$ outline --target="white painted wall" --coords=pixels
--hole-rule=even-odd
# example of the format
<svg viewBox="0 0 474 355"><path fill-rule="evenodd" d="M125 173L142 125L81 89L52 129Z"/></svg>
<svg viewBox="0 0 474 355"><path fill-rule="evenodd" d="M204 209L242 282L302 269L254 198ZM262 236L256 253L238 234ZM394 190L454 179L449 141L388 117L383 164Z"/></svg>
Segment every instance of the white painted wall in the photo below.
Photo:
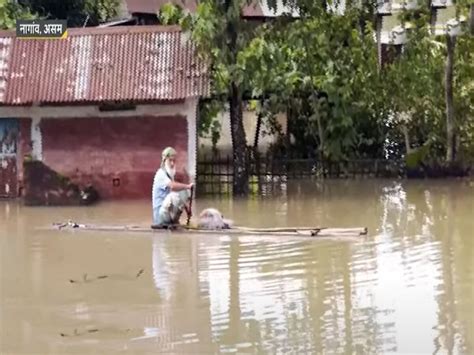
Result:
<svg viewBox="0 0 474 355"><path fill-rule="evenodd" d="M41 117L39 116L32 116L31 129L32 154L32 158L35 160L41 161L43 160L42 139L41 128L40 130Z"/></svg>
<svg viewBox="0 0 474 355"><path fill-rule="evenodd" d="M189 99L186 103L186 113L188 133L188 163L187 169L191 182L194 183L196 182L196 177L197 171L196 167L197 163L197 116L198 99Z"/></svg>
<svg viewBox="0 0 474 355"><path fill-rule="evenodd" d="M220 139L217 144L217 149L223 154L230 154L232 151L232 141L231 136L229 112L225 111L220 114L217 118L221 125L221 130ZM257 113L254 111L244 111L243 115L244 127L246 134L247 144L253 146L256 131L257 117ZM266 152L271 144L276 142L277 137L274 135L263 135L266 128L264 124L262 124L259 137L259 152ZM199 137L199 154L205 154L210 153L212 149L212 138L203 138ZM287 128L287 119L286 114L282 113L277 115L277 120L282 127L283 132L286 132Z"/></svg>

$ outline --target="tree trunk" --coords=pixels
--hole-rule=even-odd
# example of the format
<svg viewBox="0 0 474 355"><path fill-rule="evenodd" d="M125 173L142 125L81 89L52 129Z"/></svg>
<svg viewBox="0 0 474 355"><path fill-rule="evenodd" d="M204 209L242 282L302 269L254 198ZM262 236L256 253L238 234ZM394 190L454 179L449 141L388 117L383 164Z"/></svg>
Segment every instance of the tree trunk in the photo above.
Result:
<svg viewBox="0 0 474 355"><path fill-rule="evenodd" d="M453 163L455 159L455 133L454 114L453 91L453 77L454 57L454 53L456 37L447 35L447 55L445 71L445 93L446 115L447 138L447 142L446 161L449 164Z"/></svg>
<svg viewBox="0 0 474 355"><path fill-rule="evenodd" d="M381 36L382 26L382 17L378 16L376 18L376 33L377 51L377 55L378 69L381 70L383 65Z"/></svg>
<svg viewBox="0 0 474 355"><path fill-rule="evenodd" d="M474 34L474 4L471 4L470 9L470 32L473 36Z"/></svg>
<svg viewBox="0 0 474 355"><path fill-rule="evenodd" d="M232 80L229 89L230 122L234 164L233 167L233 196L247 196L249 192L249 176L247 160L247 145L245 131L243 124L242 92L234 80ZM226 13L231 18L227 18L226 33L231 56L230 61L234 65L237 61L238 48L237 37L237 25L233 22L237 20L229 14L232 10L233 0L225 0L223 5Z"/></svg>
<svg viewBox="0 0 474 355"><path fill-rule="evenodd" d="M263 113L259 112L257 118L256 129L255 133L254 142L253 146L254 152L258 152L258 146L260 133L262 121L262 114Z"/></svg>
<svg viewBox="0 0 474 355"><path fill-rule="evenodd" d="M261 181L260 164L260 154L258 150L259 139L262 121L262 112L259 112L257 117L257 121L255 134L253 148L253 157L255 164L255 172L257 176L258 187L258 191L261 192L262 191L261 187L262 185Z"/></svg>
<svg viewBox="0 0 474 355"><path fill-rule="evenodd" d="M233 174L233 196L247 196L249 191L249 182L247 158L246 149L247 145L244 127L243 124L243 118L242 97L239 89L235 83L232 82L230 90L230 113L231 133L233 152L234 165Z"/></svg>
<svg viewBox="0 0 474 355"><path fill-rule="evenodd" d="M318 96L315 92L312 96L313 102L313 108L316 119L319 141L319 155L320 163L323 164L324 156L324 143L325 145L324 136L324 129L322 125L320 114L319 109L320 111L320 106Z"/></svg>
<svg viewBox="0 0 474 355"><path fill-rule="evenodd" d="M403 131L405 143L406 150L406 154L408 155L412 152L410 140L408 128L406 125L403 125Z"/></svg>
<svg viewBox="0 0 474 355"><path fill-rule="evenodd" d="M318 112L314 113L316 114L318 130L318 134L320 142L319 151L321 165L323 163L324 157L324 143L325 145L324 138L324 134L321 120L320 113Z"/></svg>

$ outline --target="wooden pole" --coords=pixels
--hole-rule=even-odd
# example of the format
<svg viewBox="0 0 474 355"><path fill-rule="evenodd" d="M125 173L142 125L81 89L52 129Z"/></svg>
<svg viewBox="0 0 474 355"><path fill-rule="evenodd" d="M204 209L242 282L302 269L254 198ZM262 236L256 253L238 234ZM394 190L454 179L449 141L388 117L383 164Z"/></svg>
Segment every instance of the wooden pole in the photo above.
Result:
<svg viewBox="0 0 474 355"><path fill-rule="evenodd" d="M455 157L455 134L454 113L453 90L453 80L454 58L454 53L456 41L455 37L448 34L447 37L447 54L445 72L445 92L446 114L447 140L446 162L449 164L454 162Z"/></svg>
<svg viewBox="0 0 474 355"><path fill-rule="evenodd" d="M192 204L194 196L194 186L192 186L190 190L190 201L189 206L187 212L187 220L186 225L189 226L191 217L192 217Z"/></svg>
<svg viewBox="0 0 474 355"><path fill-rule="evenodd" d="M471 35L474 35L474 2L470 7L470 31Z"/></svg>

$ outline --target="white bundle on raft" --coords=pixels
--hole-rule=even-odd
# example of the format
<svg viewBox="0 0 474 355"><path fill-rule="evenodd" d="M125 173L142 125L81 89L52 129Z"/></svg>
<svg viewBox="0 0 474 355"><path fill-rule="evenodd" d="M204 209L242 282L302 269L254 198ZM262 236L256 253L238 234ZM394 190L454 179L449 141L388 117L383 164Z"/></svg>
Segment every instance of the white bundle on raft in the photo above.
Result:
<svg viewBox="0 0 474 355"><path fill-rule="evenodd" d="M232 228L233 220L225 219L221 212L216 209L212 208L207 208L200 213L198 220L197 227L204 230L215 230L228 229Z"/></svg>

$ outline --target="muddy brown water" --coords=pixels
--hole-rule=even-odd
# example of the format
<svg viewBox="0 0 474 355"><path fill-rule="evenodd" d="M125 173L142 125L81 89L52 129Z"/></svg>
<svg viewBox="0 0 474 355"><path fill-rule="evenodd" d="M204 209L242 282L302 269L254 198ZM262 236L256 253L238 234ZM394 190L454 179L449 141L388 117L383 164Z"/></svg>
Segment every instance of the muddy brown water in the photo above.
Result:
<svg viewBox="0 0 474 355"><path fill-rule="evenodd" d="M361 181L296 182L289 185L284 194L249 200L197 200L196 210L213 205L242 226L297 226L309 225L342 227L365 226L369 228L369 236L343 241L247 236L234 237L202 235L130 234L103 232L61 232L36 229L51 223L71 219L85 223L148 224L151 216L149 201L103 203L89 208L28 208L16 202L0 202L1 289L0 354L133 353L288 353L361 354L394 352L404 354L474 354L474 182L457 180L416 181L365 180Z"/></svg>

